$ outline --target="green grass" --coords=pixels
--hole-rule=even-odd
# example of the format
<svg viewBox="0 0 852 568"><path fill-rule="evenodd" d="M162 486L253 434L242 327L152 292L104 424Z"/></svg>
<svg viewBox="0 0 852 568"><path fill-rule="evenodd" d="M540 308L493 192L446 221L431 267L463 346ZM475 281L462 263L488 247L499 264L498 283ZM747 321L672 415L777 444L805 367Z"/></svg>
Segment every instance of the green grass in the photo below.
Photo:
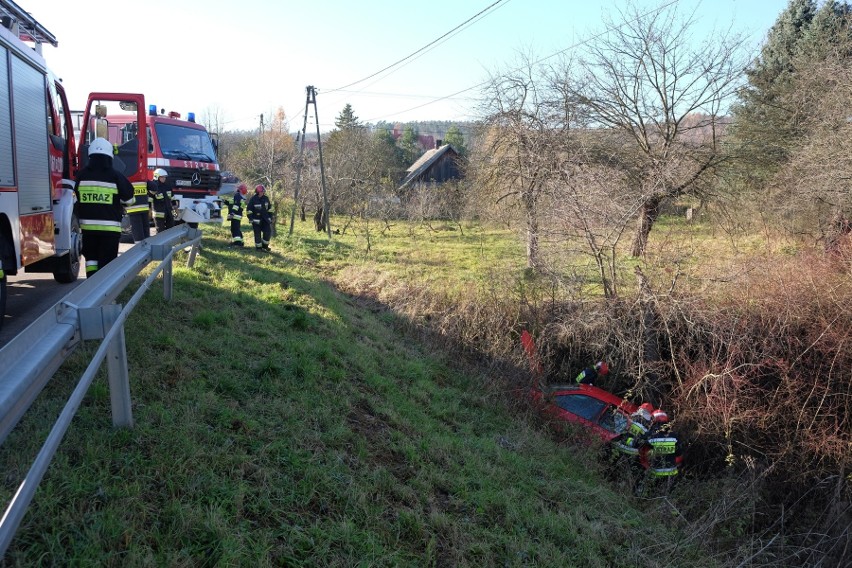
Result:
<svg viewBox="0 0 852 568"><path fill-rule="evenodd" d="M223 228L207 227L203 249L193 270L175 266L174 300L164 303L159 283L146 294L126 325L135 428L111 428L109 391L104 374L96 380L62 444L6 556L6 565L142 566L652 566L662 557L668 565L709 565L694 546L660 547L660 534L675 542L684 537L655 516L666 503L642 503L600 479L594 453L561 443L507 393L501 378L465 367L404 335L398 315L343 295L332 284L337 270L365 259L362 243L349 234L329 240L308 231L273 241L273 254L229 248ZM462 283L520 249L503 232L471 231L418 235L393 231L368 260L415 277L446 278ZM3 496L8 502L96 345L75 352L1 450L4 473Z"/></svg>

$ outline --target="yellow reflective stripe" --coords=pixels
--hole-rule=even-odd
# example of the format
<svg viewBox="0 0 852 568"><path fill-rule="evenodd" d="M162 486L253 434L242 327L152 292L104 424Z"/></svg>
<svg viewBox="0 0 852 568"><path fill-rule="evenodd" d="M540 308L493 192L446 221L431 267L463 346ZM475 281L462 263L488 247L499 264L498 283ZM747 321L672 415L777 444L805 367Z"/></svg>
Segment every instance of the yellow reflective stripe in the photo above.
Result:
<svg viewBox="0 0 852 568"><path fill-rule="evenodd" d="M98 231L121 232L121 225L119 221L83 219L79 222L82 230Z"/></svg>
<svg viewBox="0 0 852 568"><path fill-rule="evenodd" d="M117 192L115 189L111 190L107 190L100 188L87 188L79 187L80 203L103 204L111 204Z"/></svg>
<svg viewBox="0 0 852 568"><path fill-rule="evenodd" d="M650 474L655 477L662 477L678 475L679 472L677 467L673 468L657 469L650 469Z"/></svg>
<svg viewBox="0 0 852 568"><path fill-rule="evenodd" d="M129 214L139 213L148 211L148 206L145 204L141 205L137 205L129 207L126 208L126 212Z"/></svg>
<svg viewBox="0 0 852 568"><path fill-rule="evenodd" d="M89 225L81 224L81 228L82 230L106 232L121 232L121 227L116 227L97 225Z"/></svg>
<svg viewBox="0 0 852 568"><path fill-rule="evenodd" d="M147 184L144 182L133 182L134 192L134 196L142 196L147 195Z"/></svg>
<svg viewBox="0 0 852 568"><path fill-rule="evenodd" d="M676 444L677 440L673 438L658 438L656 439L650 439L649 442L656 454L672 454L676 452Z"/></svg>
<svg viewBox="0 0 852 568"><path fill-rule="evenodd" d="M632 422L630 428L630 432L638 437L646 433L648 429L641 424L637 422Z"/></svg>

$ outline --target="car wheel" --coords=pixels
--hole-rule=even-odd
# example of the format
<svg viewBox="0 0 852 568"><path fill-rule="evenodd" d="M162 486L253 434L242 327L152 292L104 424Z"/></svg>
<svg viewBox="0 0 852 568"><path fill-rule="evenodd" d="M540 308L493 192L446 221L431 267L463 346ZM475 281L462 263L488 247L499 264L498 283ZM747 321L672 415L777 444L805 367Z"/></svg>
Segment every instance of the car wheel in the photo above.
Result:
<svg viewBox="0 0 852 568"><path fill-rule="evenodd" d="M70 248L68 254L58 259L58 265L53 274L56 281L60 283L67 283L74 282L78 277L80 269L82 245L82 233L79 221L76 215L72 215L70 226Z"/></svg>

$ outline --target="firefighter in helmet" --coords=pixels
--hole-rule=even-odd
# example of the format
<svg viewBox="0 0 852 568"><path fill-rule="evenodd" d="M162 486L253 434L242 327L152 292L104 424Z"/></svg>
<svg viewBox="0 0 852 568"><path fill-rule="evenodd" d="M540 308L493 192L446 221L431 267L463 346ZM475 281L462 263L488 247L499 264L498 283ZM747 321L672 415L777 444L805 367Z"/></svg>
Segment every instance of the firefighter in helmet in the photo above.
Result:
<svg viewBox="0 0 852 568"><path fill-rule="evenodd" d="M252 224L254 235L255 246L256 250L270 251L272 213L272 205L270 200L263 185L259 184L255 188L255 194L248 200L247 207L247 214Z"/></svg>
<svg viewBox="0 0 852 568"><path fill-rule="evenodd" d="M231 246L244 246L241 224L246 200L247 188L246 184L241 183L233 196L232 201L228 202L228 212L227 219L231 222L230 227L232 238Z"/></svg>
<svg viewBox="0 0 852 568"><path fill-rule="evenodd" d="M608 364L604 361L599 361L592 367L587 367L580 372L575 379L578 384L586 384L593 385L598 377L602 377L607 375L609 371Z"/></svg>
<svg viewBox="0 0 852 568"><path fill-rule="evenodd" d="M78 174L75 181L76 208L82 232L82 253L86 261L86 276L90 276L117 257L121 233L121 220L123 213L123 206L128 206L134 203L134 187L125 176L113 168L113 145L105 138L96 138L88 147L88 163Z"/></svg>
<svg viewBox="0 0 852 568"><path fill-rule="evenodd" d="M640 450L640 460L647 469L648 476L653 479L661 479L672 478L679 474L682 460L682 446L677 436L672 430L668 416L664 411L657 409L652 414L652 424L642 440L642 446Z"/></svg>
<svg viewBox="0 0 852 568"><path fill-rule="evenodd" d="M139 242L150 237L150 223L149 200L146 181L132 183L134 190L134 202L125 208L129 221L134 242Z"/></svg>
<svg viewBox="0 0 852 568"><path fill-rule="evenodd" d="M637 410L631 413L628 429L615 439L613 441L613 446L618 454L631 457L638 457L640 450L640 446L644 442L644 438L647 434L651 425L653 406L646 402L639 406Z"/></svg>
<svg viewBox="0 0 852 568"><path fill-rule="evenodd" d="M168 174L166 170L162 168L156 168L153 173L153 179L147 183L147 190L149 197L153 200L154 216L158 233L168 229L174 226L174 216L173 211L171 186L168 181Z"/></svg>

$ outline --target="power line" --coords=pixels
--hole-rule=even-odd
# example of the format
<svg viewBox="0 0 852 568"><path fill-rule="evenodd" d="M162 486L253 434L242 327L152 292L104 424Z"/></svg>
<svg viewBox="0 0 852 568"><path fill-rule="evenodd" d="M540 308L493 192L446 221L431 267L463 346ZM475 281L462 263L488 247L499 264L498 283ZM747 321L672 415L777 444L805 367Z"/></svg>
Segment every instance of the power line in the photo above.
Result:
<svg viewBox="0 0 852 568"><path fill-rule="evenodd" d="M681 0L670 0L669 2L639 15L634 19L614 27L607 27L601 32L581 41L575 43L531 63L535 65L590 42L626 25L637 21L642 18L654 13L659 12L679 2ZM401 111L398 111L394 114L402 114L425 107L438 102L456 97L461 94L484 86L491 82L486 80L479 83L448 95L440 97L430 101ZM382 116L366 119L366 123L382 119L390 115L382 115ZM522 69L522 66L509 71L509 73L515 72Z"/></svg>
<svg viewBox="0 0 852 568"><path fill-rule="evenodd" d="M331 93L345 89L368 80L410 59L416 55L426 50L440 41L492 9L500 3L509 0L497 0L473 16L446 33L407 56L368 76L341 87L329 90L325 94Z"/></svg>

